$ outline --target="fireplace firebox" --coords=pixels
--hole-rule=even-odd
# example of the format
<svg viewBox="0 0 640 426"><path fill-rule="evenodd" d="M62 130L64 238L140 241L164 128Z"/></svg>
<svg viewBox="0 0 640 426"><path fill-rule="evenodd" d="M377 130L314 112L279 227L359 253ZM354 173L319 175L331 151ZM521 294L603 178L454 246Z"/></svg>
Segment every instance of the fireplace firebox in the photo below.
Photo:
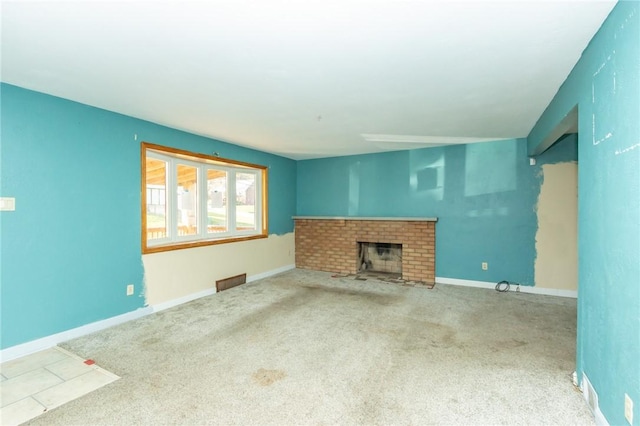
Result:
<svg viewBox="0 0 640 426"><path fill-rule="evenodd" d="M357 268L359 272L383 272L402 275L402 244L374 242L358 242L358 251Z"/></svg>

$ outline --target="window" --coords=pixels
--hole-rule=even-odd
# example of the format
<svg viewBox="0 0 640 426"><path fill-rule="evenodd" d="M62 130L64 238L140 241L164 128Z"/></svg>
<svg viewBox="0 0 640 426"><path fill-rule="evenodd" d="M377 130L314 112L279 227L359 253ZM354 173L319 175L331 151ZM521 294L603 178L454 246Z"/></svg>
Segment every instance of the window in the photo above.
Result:
<svg viewBox="0 0 640 426"><path fill-rule="evenodd" d="M142 221L143 225L142 240L143 253L148 253L258 238L267 237L266 195L267 167L239 162L146 143L142 143Z"/></svg>

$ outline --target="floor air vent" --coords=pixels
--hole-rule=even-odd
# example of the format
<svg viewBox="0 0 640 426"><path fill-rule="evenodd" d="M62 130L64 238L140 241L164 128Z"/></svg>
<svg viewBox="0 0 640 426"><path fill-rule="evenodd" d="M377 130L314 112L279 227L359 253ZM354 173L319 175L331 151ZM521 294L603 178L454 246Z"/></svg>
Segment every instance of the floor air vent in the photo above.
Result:
<svg viewBox="0 0 640 426"><path fill-rule="evenodd" d="M216 291L218 292L229 289L242 284L246 283L246 273L231 277L226 278L216 281Z"/></svg>

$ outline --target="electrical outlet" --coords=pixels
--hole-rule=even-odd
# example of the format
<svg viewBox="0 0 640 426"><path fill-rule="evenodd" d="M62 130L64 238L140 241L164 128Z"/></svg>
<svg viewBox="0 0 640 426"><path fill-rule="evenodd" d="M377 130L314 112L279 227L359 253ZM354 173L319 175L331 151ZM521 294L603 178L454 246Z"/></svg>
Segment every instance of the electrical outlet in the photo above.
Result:
<svg viewBox="0 0 640 426"><path fill-rule="evenodd" d="M486 262L482 262L481 266L483 271L484 269L485 271L488 270L488 263Z"/></svg>
<svg viewBox="0 0 640 426"><path fill-rule="evenodd" d="M13 197L1 197L0 200L0 211L15 211L15 198Z"/></svg>
<svg viewBox="0 0 640 426"><path fill-rule="evenodd" d="M625 393L625 398L624 411L626 420L628 421L631 426L633 423L633 401L629 396L629 395Z"/></svg>
<svg viewBox="0 0 640 426"><path fill-rule="evenodd" d="M128 284L127 287L126 292L127 296L130 296L134 294L134 285L132 284Z"/></svg>

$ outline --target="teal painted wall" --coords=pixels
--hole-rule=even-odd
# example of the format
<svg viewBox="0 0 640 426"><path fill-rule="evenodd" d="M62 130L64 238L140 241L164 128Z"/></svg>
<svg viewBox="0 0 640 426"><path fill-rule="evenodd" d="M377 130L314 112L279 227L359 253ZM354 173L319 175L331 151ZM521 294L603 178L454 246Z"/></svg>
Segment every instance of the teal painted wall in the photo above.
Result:
<svg viewBox="0 0 640 426"><path fill-rule="evenodd" d="M295 213L296 162L292 160L201 137L70 101L2 84L1 89L1 130L0 191L2 196L16 198L16 212L1 212L1 347L5 348L128 312L144 306L141 247L140 140L208 154L216 151L222 157L269 166L269 234L282 234L294 231L292 217ZM125 286L135 284L136 296L126 297Z"/></svg>
<svg viewBox="0 0 640 426"><path fill-rule="evenodd" d="M530 286L534 284L535 236L537 229L536 205L542 181L541 168L543 164L577 160L576 136L569 136L561 143L538 158L536 166L530 166L525 139L371 154L300 161L298 165L297 214L314 216L437 217L436 236L436 276L441 277L492 282L508 280ZM481 271L481 262L489 262L489 271Z"/></svg>
<svg viewBox="0 0 640 426"><path fill-rule="evenodd" d="M578 104L579 130L579 278L577 371L586 373L599 396L599 408L611 425L627 424L624 415L624 392L634 400L634 425L640 425L640 135L640 3L621 1L615 7L528 137L529 151L534 152L544 139L574 106Z"/></svg>

